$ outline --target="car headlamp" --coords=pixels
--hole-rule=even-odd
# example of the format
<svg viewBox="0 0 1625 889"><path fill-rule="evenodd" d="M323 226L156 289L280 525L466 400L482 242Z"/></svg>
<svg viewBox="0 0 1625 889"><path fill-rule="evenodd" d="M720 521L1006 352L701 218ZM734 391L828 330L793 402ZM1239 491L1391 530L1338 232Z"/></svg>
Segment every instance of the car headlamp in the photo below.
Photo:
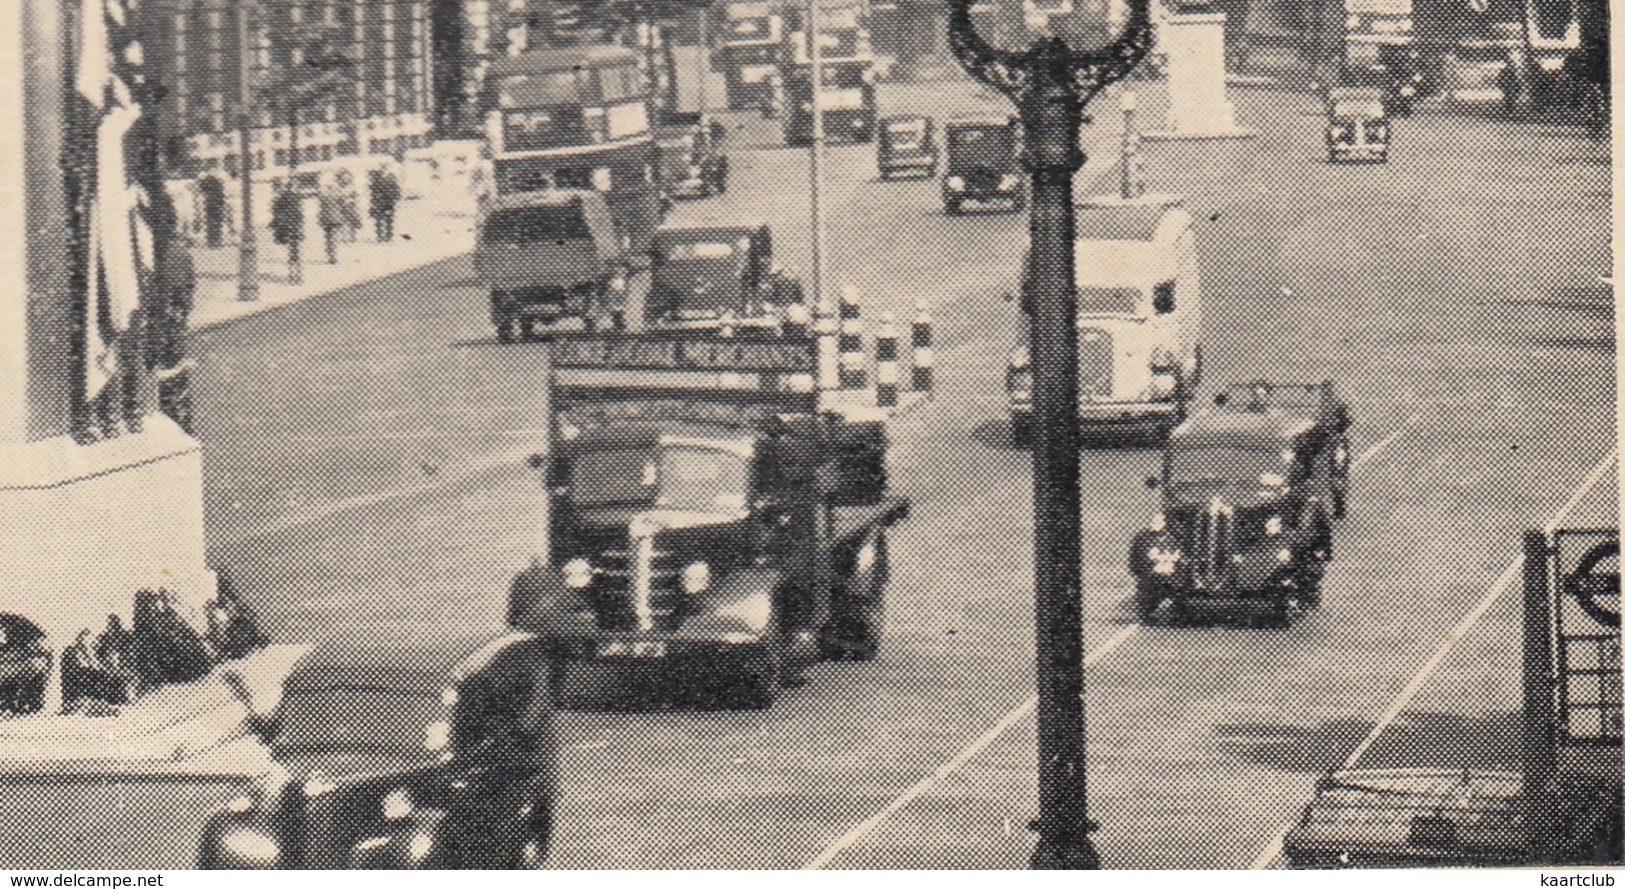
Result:
<svg viewBox="0 0 1625 889"><path fill-rule="evenodd" d="M390 821L397 821L407 819L415 810L415 803L409 791L403 788L398 788L385 795L380 804L381 813L383 818Z"/></svg>
<svg viewBox="0 0 1625 889"><path fill-rule="evenodd" d="M1269 516L1264 525L1264 533L1269 536L1279 536L1283 530L1283 521L1280 515Z"/></svg>
<svg viewBox="0 0 1625 889"><path fill-rule="evenodd" d="M239 826L226 830L219 839L219 848L225 863L236 869L273 868L279 864L281 855L280 847L276 840L262 831L247 827Z"/></svg>
<svg viewBox="0 0 1625 889"><path fill-rule="evenodd" d="M414 863L423 861L433 849L434 839L428 832L420 830L414 833L408 843L407 854Z"/></svg>
<svg viewBox="0 0 1625 889"><path fill-rule="evenodd" d="M1279 473L1273 472L1265 472L1260 474L1258 478L1261 485L1268 487L1277 488L1285 486L1286 482L1285 476Z"/></svg>
<svg viewBox="0 0 1625 889"><path fill-rule="evenodd" d="M683 568L681 576L681 583L684 594L695 595L705 591L709 587L711 579L711 573L708 563L701 561L694 561Z"/></svg>
<svg viewBox="0 0 1625 889"><path fill-rule="evenodd" d="M1174 574L1181 555L1180 550L1172 548L1168 549L1158 546L1151 546L1146 554L1152 565L1152 573L1165 576Z"/></svg>
<svg viewBox="0 0 1625 889"><path fill-rule="evenodd" d="M626 290L627 282L625 276L621 275L615 275L609 282L610 289L617 292Z"/></svg>
<svg viewBox="0 0 1625 889"><path fill-rule="evenodd" d="M963 190L965 184L963 178L959 176L949 176L946 181L947 187L951 190L958 191Z"/></svg>
<svg viewBox="0 0 1625 889"><path fill-rule="evenodd" d="M1167 526L1167 518L1165 513L1157 512L1151 519L1149 527L1151 531L1158 532L1165 531Z"/></svg>
<svg viewBox="0 0 1625 889"><path fill-rule="evenodd" d="M1015 189L1019 184L1019 178L1014 175L1003 175L999 181L999 189L1003 191L1010 191Z"/></svg>
<svg viewBox="0 0 1625 889"><path fill-rule="evenodd" d="M584 558L575 558L566 562L562 568L563 577L565 585L572 589L582 589L590 585L592 581L593 573L590 563Z"/></svg>
<svg viewBox="0 0 1625 889"><path fill-rule="evenodd" d="M688 168L688 176L692 178L698 178L702 176L703 172L702 168L698 165L690 165Z"/></svg>
<svg viewBox="0 0 1625 889"><path fill-rule="evenodd" d="M433 752L443 750L449 746L451 738L451 728L449 723L443 719L428 724L425 728L425 736L424 745L426 750Z"/></svg>
<svg viewBox="0 0 1625 889"><path fill-rule="evenodd" d="M1277 551L1276 556L1277 561L1282 564L1289 564L1292 560L1292 554L1290 550L1285 548L1283 548Z"/></svg>

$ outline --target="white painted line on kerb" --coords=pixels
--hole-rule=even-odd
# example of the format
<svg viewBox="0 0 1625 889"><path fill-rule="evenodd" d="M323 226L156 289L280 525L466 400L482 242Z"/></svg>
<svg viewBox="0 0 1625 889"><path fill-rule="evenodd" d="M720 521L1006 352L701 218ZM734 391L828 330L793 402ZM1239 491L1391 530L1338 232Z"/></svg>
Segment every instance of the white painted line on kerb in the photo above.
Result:
<svg viewBox="0 0 1625 889"><path fill-rule="evenodd" d="M1524 557L1520 554L1508 566L1481 600L1467 612L1379 717L1368 734L1343 762L1339 770L1353 768L1386 729L1405 711L1449 655L1520 575L1524 564ZM1617 461L1618 450L1617 446L1593 468L1544 529L1548 535L1565 522L1584 497L1602 480ZM1251 863L1250 868L1256 870L1270 867L1282 852L1285 837L1292 827L1283 827Z"/></svg>
<svg viewBox="0 0 1625 889"><path fill-rule="evenodd" d="M1036 709L1037 697L1031 696L1005 715L995 724L948 760L879 811L835 840L802 868L810 870L824 868L842 853L871 835L892 816L957 772L1009 730L1031 715ZM1356 471L1385 449L1420 419L1420 414L1413 414L1400 426L1351 461L1350 472ZM1144 625L1136 623L1123 628L1085 656L1084 666L1091 666L1138 633Z"/></svg>

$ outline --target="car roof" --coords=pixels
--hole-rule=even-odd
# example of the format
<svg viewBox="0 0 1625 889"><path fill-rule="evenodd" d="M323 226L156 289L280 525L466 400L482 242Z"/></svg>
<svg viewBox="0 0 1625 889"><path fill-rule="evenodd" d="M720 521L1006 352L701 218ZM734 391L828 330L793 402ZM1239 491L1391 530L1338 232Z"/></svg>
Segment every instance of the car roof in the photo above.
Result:
<svg viewBox="0 0 1625 889"><path fill-rule="evenodd" d="M491 63L486 75L488 81L510 76L585 68L603 67L614 64L636 63L639 55L631 49L612 45L587 45L525 52L517 56L503 58Z"/></svg>
<svg viewBox="0 0 1625 889"><path fill-rule="evenodd" d="M1277 411L1253 412L1222 411L1206 409L1188 419L1173 430L1169 438L1170 443L1235 446L1240 447L1269 446L1289 442L1313 429L1313 422Z"/></svg>
<svg viewBox="0 0 1625 889"><path fill-rule="evenodd" d="M505 633L490 630L448 631L430 627L409 627L394 639L332 640L319 645L296 664L282 683L286 691L318 691L335 688L370 688L421 694L436 694L453 682L460 669L493 643L506 637Z"/></svg>

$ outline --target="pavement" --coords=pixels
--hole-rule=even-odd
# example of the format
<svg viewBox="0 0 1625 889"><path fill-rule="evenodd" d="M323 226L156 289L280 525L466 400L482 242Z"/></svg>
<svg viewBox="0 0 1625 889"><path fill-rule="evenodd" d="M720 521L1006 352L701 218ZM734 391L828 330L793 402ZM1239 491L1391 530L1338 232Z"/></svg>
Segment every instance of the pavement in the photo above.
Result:
<svg viewBox="0 0 1625 889"><path fill-rule="evenodd" d="M1211 386L1244 379L1335 379L1354 409L1355 487L1322 606L1281 631L1226 617L1206 626L1144 626L1133 618L1122 553L1153 507L1141 481L1156 470L1155 446L1096 447L1084 455L1090 798L1108 868L1240 868L1270 865L1280 836L1326 770L1343 765L1507 763L1517 692L1516 598L1503 583L1525 529L1556 521L1607 522L1617 499L1613 293L1604 284L1609 189L1606 145L1570 129L1423 113L1398 123L1394 161L1370 168L1325 165L1317 102L1301 93L1235 88L1239 122L1261 131L1257 140L1154 144L1145 155L1151 187L1190 195L1203 262L1204 333ZM893 568L884 650L872 664L818 664L768 712L614 708L560 714L565 779L552 867L1019 868L1032 849L1033 771L1030 455L1009 441L1001 379L1018 324L1008 302L1027 235L1025 215L944 216L936 182L879 182L870 145L829 148L829 281L863 288L866 312L908 313L925 298L937 319L937 393L892 425L891 479L915 508L891 540ZM361 268L329 293L244 324L214 324L195 336L210 553L283 642L410 633L426 622L498 627L508 581L540 546L538 481L523 462L546 441L545 344L497 344L466 257L450 255L368 283ZM776 122L732 114L734 182L726 195L677 206L673 220L754 215L773 227L776 250L791 273L807 269L806 153L779 148ZM1009 107L966 81L881 85L882 113L918 110L941 116ZM1112 183L1114 104L1102 96L1084 139L1094 160L1079 181ZM1141 120L1156 120L1156 84L1142 84Z"/></svg>

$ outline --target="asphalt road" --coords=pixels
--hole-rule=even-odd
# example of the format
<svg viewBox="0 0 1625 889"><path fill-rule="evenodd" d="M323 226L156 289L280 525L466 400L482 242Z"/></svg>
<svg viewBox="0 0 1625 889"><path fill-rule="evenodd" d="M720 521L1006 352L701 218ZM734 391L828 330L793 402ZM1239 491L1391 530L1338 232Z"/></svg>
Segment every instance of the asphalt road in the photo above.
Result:
<svg viewBox="0 0 1625 889"><path fill-rule="evenodd" d="M1432 113L1397 122L1394 162L1381 168L1325 165L1314 102L1298 94L1256 90L1232 95L1257 140L1150 145L1146 162L1154 190L1186 192L1200 225L1209 385L1247 379L1334 380L1354 409L1355 485L1321 608L1279 631L1236 620L1197 627L1139 627L1128 610L1127 540L1154 509L1142 480L1156 470L1153 447L1094 448L1083 456L1091 801L1108 867L1249 867L1306 799L1317 775L1353 753L1444 638L1492 589L1517 552L1519 531L1550 521L1613 446L1615 344L1611 293L1605 288L1608 182L1605 147L1575 131ZM1015 308L1005 302L1026 236L1024 216L945 217L935 181L879 183L869 145L829 149L830 281L861 286L869 315L930 300L938 322L938 395L893 428L892 477L915 511L892 538L893 581L883 653L874 663L821 665L766 713L651 709L563 713L565 794L551 864L560 867L1013 867L1031 848L1032 786L1030 456L1010 443L1003 415L1002 366L1015 334ZM461 258L199 334L209 549L285 640L410 633L429 622L498 627L508 578L538 549L538 482L521 461L544 441L544 345L497 345L467 262ZM1408 711L1371 751L1399 763L1416 754L1504 760L1518 661L1489 635L1449 658L1450 681L1416 698L1438 730L1418 733ZM771 147L771 123L741 117L729 194L679 207L675 219L757 218L770 223L787 270L807 270L805 154ZM882 90L883 111L1003 109L959 82ZM1586 502L1614 503L1618 480L1606 473ZM1516 630L1495 608L1478 634ZM1116 142L1104 125L1088 141Z"/></svg>

